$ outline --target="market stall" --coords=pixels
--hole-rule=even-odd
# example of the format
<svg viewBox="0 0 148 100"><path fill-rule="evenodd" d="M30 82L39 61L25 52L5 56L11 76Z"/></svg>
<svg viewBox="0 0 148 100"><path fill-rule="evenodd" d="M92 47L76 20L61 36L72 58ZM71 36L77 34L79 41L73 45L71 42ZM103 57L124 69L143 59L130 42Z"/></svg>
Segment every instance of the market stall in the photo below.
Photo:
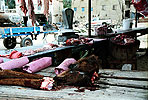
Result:
<svg viewBox="0 0 148 100"><path fill-rule="evenodd" d="M130 69L128 71L114 70L113 69L109 70L101 69L101 67L103 68L107 62L108 53L114 49L112 53L114 54L116 53L121 54L122 50L123 50L124 55L114 55L117 59L122 60L119 58L124 58L124 60L129 61L128 57L129 58L133 58L137 49L139 48L139 42L135 42L135 39L127 36L136 36L137 32L143 34L147 33L147 28L140 29L135 29L120 31L114 34L110 34L109 38L102 39L86 38L82 37L76 38L70 38L66 40L66 44L61 45L49 44L45 46L41 47L36 47L30 48L32 47L21 48L16 51L12 53L12 52L7 55L5 51L3 52L4 62L2 59L0 66L0 84L1 90L0 88L1 95L0 93L0 98L9 99L9 98L14 99L59 99L77 100L81 99L92 100L100 99L105 100L112 100L116 99L125 100L123 99L131 100L135 99L140 100L144 100L148 98L147 91L148 87L147 71L134 71ZM130 44L135 43L135 45L130 47L137 47L135 48L129 48L134 50L133 54L126 52L127 48L123 49L116 46L109 47L108 39L113 39L113 42L116 42L124 46L130 46ZM119 49L119 53L115 50ZM89 37L92 34L89 32ZM126 34L120 34L124 32ZM130 54L129 56L125 54ZM129 63L128 61L124 63ZM91 3L91 0L88 1ZM7 86L12 85L14 86Z"/></svg>

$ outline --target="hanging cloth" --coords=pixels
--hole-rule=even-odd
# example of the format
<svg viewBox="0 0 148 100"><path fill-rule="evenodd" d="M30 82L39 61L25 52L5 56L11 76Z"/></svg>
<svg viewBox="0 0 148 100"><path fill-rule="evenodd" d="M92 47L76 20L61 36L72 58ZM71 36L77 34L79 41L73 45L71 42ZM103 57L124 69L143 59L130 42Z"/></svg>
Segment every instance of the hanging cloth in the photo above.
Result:
<svg viewBox="0 0 148 100"><path fill-rule="evenodd" d="M148 16L148 0L132 0L132 2L137 11L143 15L144 17L147 16Z"/></svg>

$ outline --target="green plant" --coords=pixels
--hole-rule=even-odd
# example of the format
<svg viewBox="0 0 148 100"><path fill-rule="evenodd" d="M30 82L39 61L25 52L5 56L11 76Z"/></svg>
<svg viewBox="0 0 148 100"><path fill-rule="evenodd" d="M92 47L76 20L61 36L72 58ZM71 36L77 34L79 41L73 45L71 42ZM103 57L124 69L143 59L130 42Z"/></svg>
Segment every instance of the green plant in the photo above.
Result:
<svg viewBox="0 0 148 100"><path fill-rule="evenodd" d="M66 8L71 8L71 2L73 1L69 0L63 0L63 7Z"/></svg>
<svg viewBox="0 0 148 100"><path fill-rule="evenodd" d="M15 7L15 0L5 0L5 5L8 6L9 9L14 9Z"/></svg>

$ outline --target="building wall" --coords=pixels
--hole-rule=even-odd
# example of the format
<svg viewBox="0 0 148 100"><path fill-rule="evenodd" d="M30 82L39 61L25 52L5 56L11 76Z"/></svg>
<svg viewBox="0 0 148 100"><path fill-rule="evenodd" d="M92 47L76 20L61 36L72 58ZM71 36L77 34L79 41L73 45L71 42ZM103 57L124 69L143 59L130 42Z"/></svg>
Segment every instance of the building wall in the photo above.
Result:
<svg viewBox="0 0 148 100"><path fill-rule="evenodd" d="M110 19L115 23L121 22L123 17L124 17L124 12L121 11L127 9L127 7L125 5L125 0L91 0L92 4L92 12L91 10L92 16L92 20L94 17L98 17L100 19ZM88 21L88 0L72 0L72 9L74 9L74 21L77 20L82 21L80 22L87 21ZM52 23L61 22L62 22L62 16L63 4L63 0L53 0L51 5L51 2L49 6L49 10L50 9L49 13L51 14L52 18ZM40 7L39 9L37 1L39 0L33 0L35 10L35 14L43 14L44 9L44 5L42 3L42 7ZM24 16L23 12L20 9L19 5L18 0L16 0L16 10L19 14ZM26 5L28 2L28 0L26 0Z"/></svg>
<svg viewBox="0 0 148 100"><path fill-rule="evenodd" d="M5 10L5 5L4 0L0 0L0 11L4 12L3 11Z"/></svg>
<svg viewBox="0 0 148 100"><path fill-rule="evenodd" d="M74 9L74 20L77 20L82 21L87 19L88 17L88 0L72 0L72 9ZM83 10L83 11L82 12L82 10Z"/></svg>
<svg viewBox="0 0 148 100"><path fill-rule="evenodd" d="M52 11L52 23L62 22L62 16L63 4L63 0L53 0L52 3L53 6Z"/></svg>
<svg viewBox="0 0 148 100"><path fill-rule="evenodd" d="M98 17L100 19L110 19L115 23L121 22L123 17L124 17L124 11L126 7L125 5L125 1L123 0L91 0L92 4L91 3L92 7L91 10L92 8L91 14L92 12L92 20L94 17ZM83 20L87 21L88 19L88 0L72 0L72 9L73 9L75 10L74 18L76 20ZM86 10L82 11L82 7L86 8L84 9ZM76 11L75 9L77 9Z"/></svg>

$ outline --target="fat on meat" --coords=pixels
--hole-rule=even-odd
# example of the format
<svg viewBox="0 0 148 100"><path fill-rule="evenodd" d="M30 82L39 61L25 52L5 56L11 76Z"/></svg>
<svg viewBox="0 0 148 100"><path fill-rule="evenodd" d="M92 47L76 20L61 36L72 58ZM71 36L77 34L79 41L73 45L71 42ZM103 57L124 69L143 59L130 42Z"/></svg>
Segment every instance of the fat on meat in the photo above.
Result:
<svg viewBox="0 0 148 100"><path fill-rule="evenodd" d="M35 19L34 6L32 0L28 0L28 4L29 16L31 20L32 18L32 24L34 27Z"/></svg>
<svg viewBox="0 0 148 100"><path fill-rule="evenodd" d="M38 0L38 6L42 6L42 1L40 0Z"/></svg>
<svg viewBox="0 0 148 100"><path fill-rule="evenodd" d="M47 19L48 22L49 9L49 1L52 2L52 0L44 0L44 14Z"/></svg>
<svg viewBox="0 0 148 100"><path fill-rule="evenodd" d="M25 0L21 0L20 3L20 7L23 12L24 12L24 13L26 17L26 13L29 11L27 9ZM19 0L18 1L19 3Z"/></svg>

